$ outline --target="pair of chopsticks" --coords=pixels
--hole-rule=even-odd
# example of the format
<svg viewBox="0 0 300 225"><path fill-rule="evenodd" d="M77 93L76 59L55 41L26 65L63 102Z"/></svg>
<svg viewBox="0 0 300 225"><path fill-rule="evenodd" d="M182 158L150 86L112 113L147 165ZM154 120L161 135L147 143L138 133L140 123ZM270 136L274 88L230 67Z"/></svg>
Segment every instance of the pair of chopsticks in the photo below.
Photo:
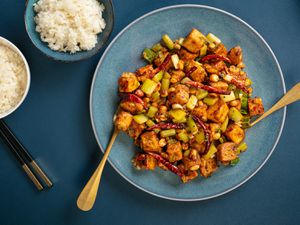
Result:
<svg viewBox="0 0 300 225"><path fill-rule="evenodd" d="M31 155L18 140L15 136L10 130L9 128L1 118L0 123L0 134L3 139L8 146L11 151L14 155L21 165L23 169L39 191L43 190L44 188L40 181L36 176L37 174L42 181L49 187L53 185L51 181L44 172L35 161Z"/></svg>

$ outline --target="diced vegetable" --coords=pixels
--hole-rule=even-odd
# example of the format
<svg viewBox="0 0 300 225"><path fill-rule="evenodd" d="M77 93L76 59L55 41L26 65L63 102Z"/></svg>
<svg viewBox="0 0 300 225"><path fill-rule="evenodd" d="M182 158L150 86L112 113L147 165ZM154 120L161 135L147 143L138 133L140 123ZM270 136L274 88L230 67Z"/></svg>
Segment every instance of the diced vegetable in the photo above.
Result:
<svg viewBox="0 0 300 225"><path fill-rule="evenodd" d="M196 96L195 95L191 95L186 105L189 110L193 110L194 109L196 105L198 100Z"/></svg>
<svg viewBox="0 0 300 225"><path fill-rule="evenodd" d="M152 79L153 81L158 82L162 79L164 75L164 71L161 71L157 73Z"/></svg>
<svg viewBox="0 0 300 225"><path fill-rule="evenodd" d="M213 143L210 145L210 147L208 151L204 156L205 160L206 159L212 158L217 151L217 149Z"/></svg>
<svg viewBox="0 0 300 225"><path fill-rule="evenodd" d="M207 53L207 45L206 44L202 46L200 52L200 56L205 56Z"/></svg>
<svg viewBox="0 0 300 225"><path fill-rule="evenodd" d="M203 100L204 103L210 106L214 105L218 100L218 98L214 97L205 97Z"/></svg>
<svg viewBox="0 0 300 225"><path fill-rule="evenodd" d="M242 152L246 151L247 147L248 147L246 143L244 142L243 142L237 147L236 151L238 155L239 154Z"/></svg>
<svg viewBox="0 0 300 225"><path fill-rule="evenodd" d="M152 120L148 119L146 122L146 125L149 127L151 127L155 125L155 124Z"/></svg>
<svg viewBox="0 0 300 225"><path fill-rule="evenodd" d="M223 133L226 131L228 124L229 120L228 115L223 123L222 123L220 128Z"/></svg>
<svg viewBox="0 0 300 225"><path fill-rule="evenodd" d="M231 160L230 165L233 166L237 165L239 163L240 159L239 158L235 158L237 159Z"/></svg>
<svg viewBox="0 0 300 225"><path fill-rule="evenodd" d="M158 110L158 108L153 106L150 106L147 114L148 117L153 118Z"/></svg>
<svg viewBox="0 0 300 225"><path fill-rule="evenodd" d="M233 91L231 91L230 95L220 95L220 98L225 102L227 102L232 101L236 99L235 95Z"/></svg>
<svg viewBox="0 0 300 225"><path fill-rule="evenodd" d="M155 91L157 92L154 92L151 96L153 102L158 102L160 99L160 95L159 91Z"/></svg>
<svg viewBox="0 0 300 225"><path fill-rule="evenodd" d="M211 33L208 33L210 34L206 34L208 35L206 36L208 40L216 44L220 44L221 42L221 41L218 37Z"/></svg>
<svg viewBox="0 0 300 225"><path fill-rule="evenodd" d="M239 89L235 89L234 92L235 96L237 99L241 99L243 96L247 96L247 94L243 91Z"/></svg>
<svg viewBox="0 0 300 225"><path fill-rule="evenodd" d="M200 144L204 142L205 140L205 135L203 129L200 129L198 133L196 135L195 133L195 138L196 142Z"/></svg>
<svg viewBox="0 0 300 225"><path fill-rule="evenodd" d="M134 121L139 124L141 124L145 123L148 119L149 118L145 115L143 114L140 114L133 116Z"/></svg>
<svg viewBox="0 0 300 225"><path fill-rule="evenodd" d="M184 110L178 109L174 109L169 111L169 115L174 119L171 120L175 123L181 123L186 122L186 112Z"/></svg>
<svg viewBox="0 0 300 225"><path fill-rule="evenodd" d="M180 130L178 134L178 139L183 142L186 143L189 141L189 138L187 133L186 130Z"/></svg>
<svg viewBox="0 0 300 225"><path fill-rule="evenodd" d="M200 88L197 92L196 97L200 100L204 98L208 95L208 91L201 89Z"/></svg>
<svg viewBox="0 0 300 225"><path fill-rule="evenodd" d="M175 69L178 69L179 67L178 62L179 64L179 58L177 54L175 54L171 56L171 58L173 65Z"/></svg>
<svg viewBox="0 0 300 225"><path fill-rule="evenodd" d="M157 54L155 52L148 48L144 49L144 50L142 54L144 59L148 61L150 63L154 62L153 61L157 56Z"/></svg>
<svg viewBox="0 0 300 225"><path fill-rule="evenodd" d="M197 125L196 124L192 117L191 116L187 119L187 123L188 127L190 130L192 134L196 134L198 131Z"/></svg>
<svg viewBox="0 0 300 225"><path fill-rule="evenodd" d="M181 81L182 84L186 84L188 82L193 81L188 77L184 77Z"/></svg>
<svg viewBox="0 0 300 225"><path fill-rule="evenodd" d="M182 45L184 41L184 38L179 38L178 41L179 44Z"/></svg>
<svg viewBox="0 0 300 225"><path fill-rule="evenodd" d="M161 84L161 90L160 90L162 98L163 97L167 97L168 95L168 91L170 83L170 79L163 78Z"/></svg>
<svg viewBox="0 0 300 225"><path fill-rule="evenodd" d="M155 89L157 85L157 83L149 79L146 79L143 84L141 88L142 91L148 95L151 95Z"/></svg>
<svg viewBox="0 0 300 225"><path fill-rule="evenodd" d="M244 129L246 129L250 127L250 117L248 116L244 116L242 120L239 122L241 127Z"/></svg>
<svg viewBox="0 0 300 225"><path fill-rule="evenodd" d="M167 137L176 135L176 130L174 129L171 129L167 130L162 130L160 133L161 137Z"/></svg>
<svg viewBox="0 0 300 225"><path fill-rule="evenodd" d="M153 45L151 49L155 52L157 52L161 50L162 48L161 44L159 43L157 43Z"/></svg>
<svg viewBox="0 0 300 225"><path fill-rule="evenodd" d="M229 111L228 115L229 119L233 120L235 122L240 122L238 121L242 120L243 116L238 110L237 108L233 107L232 106L229 110Z"/></svg>
<svg viewBox="0 0 300 225"><path fill-rule="evenodd" d="M243 95L241 98L241 108L247 110L248 108L248 98L247 97Z"/></svg>
<svg viewBox="0 0 300 225"><path fill-rule="evenodd" d="M174 46L174 44L170 37L166 34L162 36L162 39L163 41L166 45L169 50L173 50Z"/></svg>
<svg viewBox="0 0 300 225"><path fill-rule="evenodd" d="M225 137L226 136L221 136L219 140L221 144L227 141Z"/></svg>
<svg viewBox="0 0 300 225"><path fill-rule="evenodd" d="M164 73L163 79L170 79L171 77L171 76L166 70Z"/></svg>

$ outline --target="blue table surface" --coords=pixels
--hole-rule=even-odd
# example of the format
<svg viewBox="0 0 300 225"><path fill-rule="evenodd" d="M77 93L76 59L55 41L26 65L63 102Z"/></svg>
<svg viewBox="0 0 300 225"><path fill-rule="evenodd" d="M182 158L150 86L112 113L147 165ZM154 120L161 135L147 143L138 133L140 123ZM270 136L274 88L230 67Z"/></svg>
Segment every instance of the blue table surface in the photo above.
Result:
<svg viewBox="0 0 300 225"><path fill-rule="evenodd" d="M14 113L5 120L55 182L52 189L41 192L37 192L3 142L0 143L0 191L1 195L0 212L0 225L8 225L93 224L137 224L141 225L160 224L215 224L300 224L300 171L299 162L300 150L299 146L300 102L288 106L285 126L280 140L275 151L265 166L248 182L232 192L217 198L200 202L176 202L157 198L135 188L114 171L110 165L106 166L103 176L99 194L93 210L89 212L82 212L76 208L76 199L84 185L102 157L94 137L89 116L89 94L92 77L98 61L103 51L85 61L69 64L53 61L40 53L31 43L25 31L23 17L25 1L17 0L0 0L0 35L10 40L20 48L29 62L32 74L32 81L29 94L23 105ZM148 12L164 6L183 3L194 3L208 5L223 9L240 17L256 29L268 42L281 64L287 88L289 89L300 80L298 67L300 63L300 1L296 0L277 1L243 0L220 1L214 0L199 1L169 0L161 1L137 0L114 0L115 12L115 26L110 40L131 21Z"/></svg>

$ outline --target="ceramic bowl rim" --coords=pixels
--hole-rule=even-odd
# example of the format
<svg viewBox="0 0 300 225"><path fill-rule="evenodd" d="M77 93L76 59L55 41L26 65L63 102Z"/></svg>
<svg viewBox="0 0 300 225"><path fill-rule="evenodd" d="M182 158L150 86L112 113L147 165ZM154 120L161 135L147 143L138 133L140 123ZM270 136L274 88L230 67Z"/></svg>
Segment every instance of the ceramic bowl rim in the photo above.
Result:
<svg viewBox="0 0 300 225"><path fill-rule="evenodd" d="M109 32L108 34L103 40L103 41L102 45L98 45L98 43L95 44L97 45L93 48L87 51L82 51L85 53L83 57L75 59L67 57L69 58L67 59L62 59L59 57L54 56L50 55L45 52L38 46L37 45L33 39L29 31L28 30L28 24L26 21L26 16L28 5L29 0L26 0L24 12L24 19L25 29L28 36L32 44L44 55L51 59L62 62L76 62L84 60L89 58L95 55L101 51L106 45L113 31L114 26L115 22L115 15L113 2L112 0L108 0L111 6L112 11L112 15L111 21L112 19L112 25L110 30L107 31ZM87 54L94 49L97 48L95 52L91 54ZM107 28L105 27L101 33L97 34L98 35L99 35ZM47 44L43 42L45 45ZM48 46L47 47L51 50ZM73 55L76 54L75 52ZM69 55L72 56L72 54Z"/></svg>
<svg viewBox="0 0 300 225"><path fill-rule="evenodd" d="M1 45L1 41L5 46L7 46L12 50L19 55L23 62L25 66L26 72L26 77L27 81L25 90L22 97L19 101L18 104L9 110L1 114L0 115L0 119L1 119L11 114L19 108L20 106L24 101L28 94L30 88L31 80L31 75L29 66L27 61L25 57L21 51L20 52L19 48L10 41L7 39L1 36L0 37L0 43Z"/></svg>
<svg viewBox="0 0 300 225"><path fill-rule="evenodd" d="M238 17L224 10L209 6L196 4L180 4L176 5L173 5L160 8L147 13L140 17L136 19L120 31L114 38L108 46L105 51L102 55L99 61L94 74L91 86L90 95L90 117L94 134L98 144L103 154L105 150L103 148L98 137L93 116L93 108L92 110L93 102L93 94L94 86L97 75L98 70L104 59L107 53L115 42L119 39L118 38L132 26L144 18L159 12L171 9L178 8L191 8L191 7L208 9L210 10L219 12L237 20L251 30L264 44L271 53L272 57L275 62L280 75L284 94L286 93L285 83L282 71L278 61L274 53L271 48L264 39L254 28L244 21ZM108 160L111 166L126 180L134 186L145 192L160 198L177 201L189 202L190 201L200 201L214 198L223 195L232 191L242 185L255 175L265 164L268 160L276 147L281 136L285 121L286 115L286 107L284 107L282 120L279 132L275 142L271 150L261 164L247 177L237 184L219 193L209 196L197 198L178 198L165 196L160 194L154 193L135 183L131 180L116 167L108 157Z"/></svg>

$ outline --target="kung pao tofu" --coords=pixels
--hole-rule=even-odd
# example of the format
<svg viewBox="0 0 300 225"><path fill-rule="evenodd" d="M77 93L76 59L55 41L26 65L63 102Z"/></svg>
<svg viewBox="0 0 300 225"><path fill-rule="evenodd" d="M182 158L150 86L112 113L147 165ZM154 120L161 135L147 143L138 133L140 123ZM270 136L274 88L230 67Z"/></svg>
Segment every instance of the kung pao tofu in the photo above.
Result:
<svg viewBox="0 0 300 225"><path fill-rule="evenodd" d="M249 126L251 117L260 115L265 111L260 97L252 98L251 81L244 70L242 47L238 46L234 47L228 51L219 38L210 33L206 36L194 28L186 37L174 41L167 35L163 35L162 41L143 51L142 56L149 63L133 72L124 72L119 79L119 92L122 99L115 121L116 128L123 131L133 138L135 143L142 150L133 158L133 165L138 169L154 170L156 167L173 172L179 176L183 182L187 182L195 178L199 175L206 178L210 176L217 170L219 165L236 165L239 161L239 155L248 148L244 141L245 131Z"/></svg>

